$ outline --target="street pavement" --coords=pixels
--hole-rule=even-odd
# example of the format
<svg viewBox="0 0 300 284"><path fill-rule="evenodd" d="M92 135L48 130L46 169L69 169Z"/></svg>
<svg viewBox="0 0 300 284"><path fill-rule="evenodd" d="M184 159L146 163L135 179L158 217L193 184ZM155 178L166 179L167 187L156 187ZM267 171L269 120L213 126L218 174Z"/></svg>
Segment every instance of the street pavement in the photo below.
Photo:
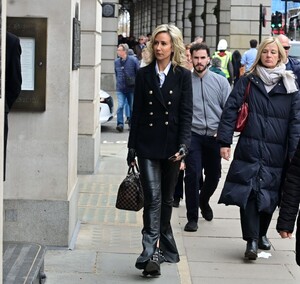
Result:
<svg viewBox="0 0 300 284"><path fill-rule="evenodd" d="M226 206L222 204L217 204L221 189L230 163L223 160L222 178L217 189L211 200L211 206L214 212L214 218L210 223L199 217L199 228L197 232L185 232L183 229L186 223L184 200L180 202L180 207L173 210L172 225L181 260L178 264L162 263L161 268L161 276L156 278L142 277L141 271L136 269L134 265L137 258L141 251L142 210L138 212L132 212L115 209L115 203L118 186L127 173L126 157L127 153L126 143L111 142L101 139L101 157L100 162L94 174L79 176L79 190L78 215L81 223L74 248L70 249L48 248L45 258L45 271L47 278L46 284L75 284L79 283L90 284L138 283L207 284L283 284L300 284L300 267L295 264L295 239L281 239L275 229L278 212L275 212L268 234L272 247L270 251L260 251L257 261L244 261L245 242L241 238L241 233L238 208L234 206Z"/></svg>

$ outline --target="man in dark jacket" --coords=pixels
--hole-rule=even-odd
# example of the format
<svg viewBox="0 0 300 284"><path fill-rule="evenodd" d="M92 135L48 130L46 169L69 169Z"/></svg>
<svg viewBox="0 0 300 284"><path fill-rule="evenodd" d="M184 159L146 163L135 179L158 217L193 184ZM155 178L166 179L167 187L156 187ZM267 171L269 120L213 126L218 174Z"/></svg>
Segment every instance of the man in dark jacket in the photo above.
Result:
<svg viewBox="0 0 300 284"><path fill-rule="evenodd" d="M297 78L296 77L297 81L299 87L300 85L300 61L299 61L296 59L289 56L290 43L288 42L290 41L288 37L282 34L278 36L278 38L282 45L285 50L287 56L286 69L288 70L292 70L296 76Z"/></svg>
<svg viewBox="0 0 300 284"><path fill-rule="evenodd" d="M130 109L130 118L133 104L133 94L135 82L136 73L139 68L139 64L137 60L132 56L128 56L128 52L129 48L127 44L119 44L117 49L118 57L115 61L114 67L115 65L116 87L116 92L118 100L117 119L117 128L116 126L117 131L122 132L124 128L124 120L123 116L125 103L128 102Z"/></svg>
<svg viewBox="0 0 300 284"><path fill-rule="evenodd" d="M283 188L283 192L279 215L276 228L282 238L291 238L294 230L294 227L297 215L298 214L297 224L296 241L296 262L300 267L300 219L299 215L300 195L300 143L299 143L295 154L291 162L291 164L287 172L286 179Z"/></svg>
<svg viewBox="0 0 300 284"><path fill-rule="evenodd" d="M21 91L22 78L21 73L21 50L20 41L18 37L8 32L7 31L6 38L6 59L5 82L5 106L4 129L4 172L3 179L5 180L6 151L8 132L8 114L19 95Z"/></svg>

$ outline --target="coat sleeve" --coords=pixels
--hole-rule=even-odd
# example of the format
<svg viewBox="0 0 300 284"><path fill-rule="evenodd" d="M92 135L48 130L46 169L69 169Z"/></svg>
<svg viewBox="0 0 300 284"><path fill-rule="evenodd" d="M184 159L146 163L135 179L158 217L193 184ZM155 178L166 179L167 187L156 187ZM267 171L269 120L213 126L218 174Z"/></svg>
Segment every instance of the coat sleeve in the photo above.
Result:
<svg viewBox="0 0 300 284"><path fill-rule="evenodd" d="M296 150L300 136L300 93L299 91L292 95L293 96L291 109L289 121L288 139L289 143L288 148L288 158L291 160Z"/></svg>
<svg viewBox="0 0 300 284"><path fill-rule="evenodd" d="M249 80L247 77L241 77L230 94L226 102L221 118L218 129L217 136L217 140L222 144L231 145L236 122L239 108L240 108L243 102L245 90Z"/></svg>
<svg viewBox="0 0 300 284"><path fill-rule="evenodd" d="M276 227L277 231L282 231L293 232L295 223L296 217L298 213L300 201L300 143L298 143L298 146L289 168L287 172L285 183L284 183L282 192L282 197L279 214Z"/></svg>
<svg viewBox="0 0 300 284"><path fill-rule="evenodd" d="M18 97L21 91L22 80L21 69L21 52L22 52L19 38L7 32L7 41L6 46L7 50L6 67L6 83L5 87L6 111L8 112Z"/></svg>
<svg viewBox="0 0 300 284"><path fill-rule="evenodd" d="M179 113L179 123L180 127L179 132L179 145L184 144L188 147L190 146L191 136L191 129L193 110L193 95L191 77L192 76L191 72L187 70L183 70L183 75L181 89L181 95Z"/></svg>

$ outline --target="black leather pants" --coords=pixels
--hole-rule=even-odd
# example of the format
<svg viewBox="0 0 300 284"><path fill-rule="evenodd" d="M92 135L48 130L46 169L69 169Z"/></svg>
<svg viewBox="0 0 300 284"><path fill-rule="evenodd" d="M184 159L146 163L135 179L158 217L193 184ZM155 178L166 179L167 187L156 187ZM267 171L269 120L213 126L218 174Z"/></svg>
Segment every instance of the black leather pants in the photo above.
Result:
<svg viewBox="0 0 300 284"><path fill-rule="evenodd" d="M154 160L138 158L138 162L140 170L141 178L145 199L144 203L143 220L144 226L142 230L143 240L142 238L143 251L136 261L140 264L144 263L153 256L159 240L159 248L163 251L166 261L174 263L179 262L179 256L173 234L170 221L171 220L173 196L179 172L179 162L174 162L167 160Z"/></svg>

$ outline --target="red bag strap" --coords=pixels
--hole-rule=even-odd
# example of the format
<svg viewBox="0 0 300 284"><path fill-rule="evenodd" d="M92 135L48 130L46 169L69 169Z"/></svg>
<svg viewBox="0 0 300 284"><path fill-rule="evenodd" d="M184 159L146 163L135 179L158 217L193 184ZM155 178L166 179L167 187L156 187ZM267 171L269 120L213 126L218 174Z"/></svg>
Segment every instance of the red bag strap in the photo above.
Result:
<svg viewBox="0 0 300 284"><path fill-rule="evenodd" d="M244 100L245 102L250 92L250 88L251 82L249 79L244 95Z"/></svg>

